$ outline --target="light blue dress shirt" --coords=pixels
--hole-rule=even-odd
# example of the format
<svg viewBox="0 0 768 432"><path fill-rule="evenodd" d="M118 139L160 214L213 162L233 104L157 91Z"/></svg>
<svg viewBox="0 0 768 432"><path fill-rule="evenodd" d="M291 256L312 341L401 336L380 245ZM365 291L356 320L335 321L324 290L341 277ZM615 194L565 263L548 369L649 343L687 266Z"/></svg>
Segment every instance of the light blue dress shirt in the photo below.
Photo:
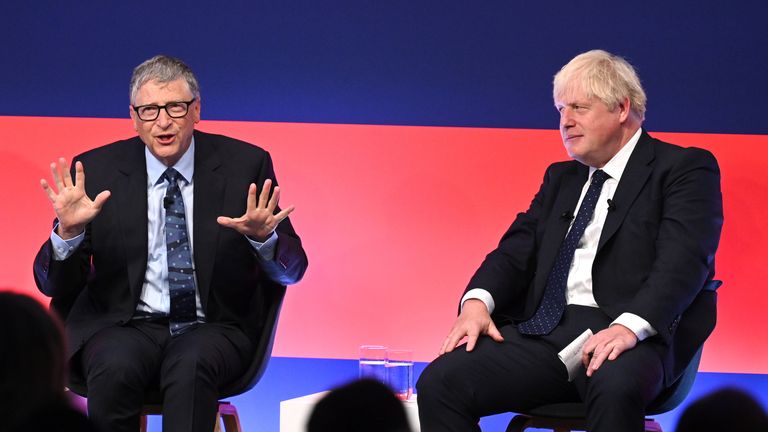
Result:
<svg viewBox="0 0 768 432"><path fill-rule="evenodd" d="M165 213L163 200L169 182L161 178L167 167L145 148L145 154L147 173L147 199L148 245L147 268L137 309L141 314L153 314L168 315L170 308L170 301L168 280L166 247L164 227ZM193 217L194 199L194 159L195 145L193 137L190 147L173 167L185 178L179 185L184 202L191 251L194 257ZM64 241L56 232L56 226L51 235L55 260L64 260L73 254L84 239L84 233ZM263 243L246 238L262 260L269 261L273 259L277 242L277 233L273 232L272 236ZM204 322L205 318L200 299L199 292L196 288L196 303L198 320Z"/></svg>

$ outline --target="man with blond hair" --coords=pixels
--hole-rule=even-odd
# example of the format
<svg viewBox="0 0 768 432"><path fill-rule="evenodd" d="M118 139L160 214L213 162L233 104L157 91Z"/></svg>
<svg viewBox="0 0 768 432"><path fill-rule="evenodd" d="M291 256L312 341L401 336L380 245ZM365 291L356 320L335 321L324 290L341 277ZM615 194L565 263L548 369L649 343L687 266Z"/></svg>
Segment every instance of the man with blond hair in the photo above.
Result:
<svg viewBox="0 0 768 432"><path fill-rule="evenodd" d="M551 164L527 211L521 212L470 281L461 300L459 316L441 346L440 355L423 373L417 385L421 426L424 431L477 431L479 417L509 411L522 411L545 404L585 401L589 431L642 431L645 408L662 390L674 383L715 326L715 293L705 287L714 286L714 260L723 221L719 169L713 154L701 149L680 147L654 139L642 128L646 106L646 95L632 66L623 58L596 49L576 56L554 76L553 101L560 115L560 130L566 151L573 160ZM581 365L572 378L557 354L588 329L592 331L581 349ZM466 337L466 345L456 348Z"/></svg>

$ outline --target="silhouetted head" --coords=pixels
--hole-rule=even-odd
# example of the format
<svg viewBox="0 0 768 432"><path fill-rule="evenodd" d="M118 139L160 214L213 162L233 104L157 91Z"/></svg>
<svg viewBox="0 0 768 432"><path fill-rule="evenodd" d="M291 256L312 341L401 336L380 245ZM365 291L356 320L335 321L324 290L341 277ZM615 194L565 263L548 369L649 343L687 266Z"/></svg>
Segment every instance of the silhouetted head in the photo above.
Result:
<svg viewBox="0 0 768 432"><path fill-rule="evenodd" d="M64 400L66 370L64 334L60 322L53 316L37 301L29 296L6 291L0 293L0 361L0 397L4 422L10 417L20 419L42 406Z"/></svg>
<svg viewBox="0 0 768 432"><path fill-rule="evenodd" d="M748 392L735 388L724 388L709 394L694 402L685 409L678 422L676 432L740 431L768 431L768 415L763 407Z"/></svg>
<svg viewBox="0 0 768 432"><path fill-rule="evenodd" d="M308 422L307 432L410 432L409 426L403 404L388 387L375 380L365 379L356 381L334 389L316 404Z"/></svg>

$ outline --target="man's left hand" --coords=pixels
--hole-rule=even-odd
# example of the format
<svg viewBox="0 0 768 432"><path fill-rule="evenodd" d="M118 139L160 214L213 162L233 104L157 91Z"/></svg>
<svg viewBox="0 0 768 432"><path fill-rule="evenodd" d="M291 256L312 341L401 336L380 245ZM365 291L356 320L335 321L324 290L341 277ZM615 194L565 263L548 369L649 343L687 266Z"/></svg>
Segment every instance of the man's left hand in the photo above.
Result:
<svg viewBox="0 0 768 432"><path fill-rule="evenodd" d="M628 328L620 324L614 324L590 337L584 345L582 351L582 362L586 369L586 375L589 377L601 366L606 359L612 361L619 357L620 354L635 347L637 343L637 336Z"/></svg>
<svg viewBox="0 0 768 432"><path fill-rule="evenodd" d="M259 242L264 242L269 238L277 227L279 223L283 220L294 210L294 206L283 209L275 215L274 212L279 201L280 191L279 186L275 186L270 198L270 192L272 184L272 180L266 179L257 201L257 186L253 183L250 184L248 192L246 210L245 214L237 218L233 218L222 216L218 217L217 221L220 225L231 228L252 239Z"/></svg>

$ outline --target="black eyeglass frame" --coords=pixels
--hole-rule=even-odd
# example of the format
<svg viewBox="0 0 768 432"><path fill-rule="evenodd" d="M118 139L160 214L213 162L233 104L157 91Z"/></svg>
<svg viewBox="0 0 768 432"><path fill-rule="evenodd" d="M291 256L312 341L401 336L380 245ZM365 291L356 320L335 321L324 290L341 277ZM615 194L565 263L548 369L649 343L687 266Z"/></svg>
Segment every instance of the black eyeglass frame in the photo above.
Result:
<svg viewBox="0 0 768 432"><path fill-rule="evenodd" d="M196 100L196 98L192 98L191 100L187 101L178 101L170 102L164 105L147 104L147 105L136 106L130 105L136 113L139 119L143 121L155 121L159 117L161 110L165 110L167 114L170 118L182 118L186 116L189 112L189 108ZM156 114L153 118L149 119L142 118L139 110L148 107L153 107L157 108ZM166 108L170 105L185 105L185 112L181 115L174 115Z"/></svg>

